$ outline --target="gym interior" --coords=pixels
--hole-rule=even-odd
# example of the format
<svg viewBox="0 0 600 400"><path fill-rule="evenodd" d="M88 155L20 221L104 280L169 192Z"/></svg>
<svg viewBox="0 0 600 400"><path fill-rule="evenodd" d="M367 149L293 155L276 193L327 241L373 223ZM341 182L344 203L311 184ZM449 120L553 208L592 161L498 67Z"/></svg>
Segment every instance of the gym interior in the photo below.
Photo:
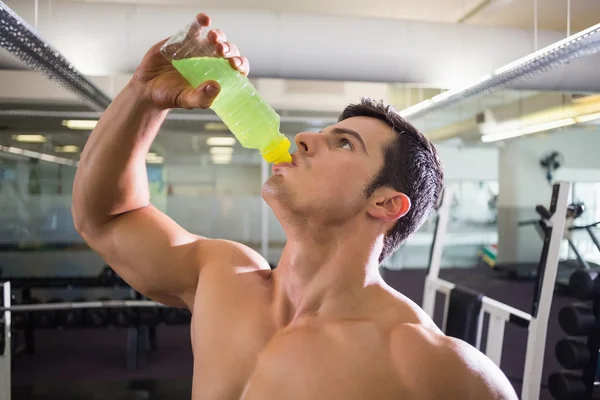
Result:
<svg viewBox="0 0 600 400"><path fill-rule="evenodd" d="M73 183L81 151L104 110L131 78L148 47L176 32L200 11L207 12L250 61L250 82L281 117L281 131L290 139L295 152L294 134L334 125L343 107L366 96L389 103L436 145L446 172L443 200L416 233L379 267L386 282L429 312L441 329L476 346L498 364L522 399L592 399L600 377L600 278L600 154L600 3L595 0L528 0L318 1L66 0L1 0L0 9L0 279L4 312L0 324L0 400L100 399L191 399L192 365L189 310L160 306L130 288L76 232L71 211ZM242 147L214 111L208 110L172 110L145 158L152 204L192 234L240 242L258 251L275 269L286 241L285 233L259 192L272 170L257 151Z"/></svg>

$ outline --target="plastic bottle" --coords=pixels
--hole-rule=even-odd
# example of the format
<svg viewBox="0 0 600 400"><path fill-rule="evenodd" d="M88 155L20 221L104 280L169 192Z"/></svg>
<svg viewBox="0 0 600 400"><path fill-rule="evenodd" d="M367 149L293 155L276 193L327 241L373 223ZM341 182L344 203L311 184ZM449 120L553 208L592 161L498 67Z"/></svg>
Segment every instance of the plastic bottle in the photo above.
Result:
<svg viewBox="0 0 600 400"><path fill-rule="evenodd" d="M186 79L192 86L196 87L208 80L215 80L221 85L221 90L211 107L233 134L244 148L258 149L264 159L268 162L280 163L292 161L289 152L291 143L280 131L280 118L270 105L265 102L248 78L232 68L227 60L217 55L216 47L205 38L209 30L206 26L202 28L196 20L169 39L161 48L161 52Z"/></svg>

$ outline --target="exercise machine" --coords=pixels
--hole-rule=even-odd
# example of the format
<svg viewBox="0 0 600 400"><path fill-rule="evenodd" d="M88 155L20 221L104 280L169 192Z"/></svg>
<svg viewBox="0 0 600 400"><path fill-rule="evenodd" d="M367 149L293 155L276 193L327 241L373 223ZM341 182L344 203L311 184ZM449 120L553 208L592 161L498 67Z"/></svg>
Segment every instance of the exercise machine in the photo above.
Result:
<svg viewBox="0 0 600 400"><path fill-rule="evenodd" d="M565 217L566 218L563 239L567 241L569 247L575 255L575 259L570 259L559 261L556 282L556 287L561 290L565 290L569 285L569 279L574 272L580 270L595 271L600 272L600 265L588 261L584 258L574 242L572 236L573 232L579 230L586 230L600 252L600 243L593 231L600 221L589 225L581 226L575 226L575 220L581 216L585 210L584 203L574 203L568 205ZM537 275L538 264L532 263L524 263L492 264L488 263L495 271L503 273L510 278L515 279L535 279ZM540 219L523 221L519 222L519 226L534 226L543 241L547 235L546 230L545 222L548 218L548 215L541 215ZM539 206L535 208L537 213L544 212L544 208ZM483 251L482 257L488 255Z"/></svg>
<svg viewBox="0 0 600 400"><path fill-rule="evenodd" d="M538 267L538 273L535 281L533 302L530 314L493 299L473 290L439 278L439 274L444 240L448 222L449 206L449 194L445 193L438 211L436 226L424 290L423 309L433 319L436 296L438 292L445 295L442 330L446 335L456 337L471 344L484 353L500 368L505 326L509 323L522 327L528 330L525 364L521 396L521 400L539 400L548 321L558 266L558 258L565 225L568 195L570 184L562 182L553 185L552 197L549 210L542 206L535 207L544 223L544 244ZM488 313L489 319L485 349L481 349L484 315Z"/></svg>
<svg viewBox="0 0 600 400"><path fill-rule="evenodd" d="M110 320L102 324L102 327L109 323L114 326L127 328L126 358L128 369L135 369L146 363L152 340L147 336L151 335L150 326L154 326L161 321L169 325L189 324L191 315L187 310L170 308L153 301L138 299L85 301L24 304L12 304L11 281L0 284L0 400L11 400L11 368L13 353L12 339L13 329L18 316L28 315L33 316L41 314L54 315L53 319L60 320L59 316L66 316L70 314L85 311L90 318L102 318ZM90 329L97 327L89 325Z"/></svg>

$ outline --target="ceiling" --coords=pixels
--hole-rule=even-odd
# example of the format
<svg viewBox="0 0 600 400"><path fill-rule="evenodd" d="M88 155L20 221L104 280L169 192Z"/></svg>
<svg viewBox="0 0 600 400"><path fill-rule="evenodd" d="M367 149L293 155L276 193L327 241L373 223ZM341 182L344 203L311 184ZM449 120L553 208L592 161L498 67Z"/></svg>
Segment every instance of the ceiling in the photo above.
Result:
<svg viewBox="0 0 600 400"><path fill-rule="evenodd" d="M349 71L375 67L362 75L373 76L380 72L384 78L404 69L417 85L422 82L421 75L411 75L412 71L431 72L435 66L443 74L436 77L438 82L461 82L471 75L478 76L531 51L534 12L531 0L374 0L330 0L279 1L275 0L69 0L38 0L37 14L34 0L4 0L45 37L70 59L89 61L99 54L106 60L97 63L115 68L109 72L130 72L147 47L156 38L143 35L150 34L162 37L180 23L176 20L190 8L228 10L253 10L267 13L257 14L235 14L236 20L246 23L235 34L247 41L243 49L254 49L252 62L268 76L270 63L284 69L311 69L325 79L334 80L337 73L333 60L346 57L342 63ZM499 109L534 99L553 96L548 82L583 91L590 80L599 82L598 56L586 60L579 60L546 76L546 80L535 87L520 86L531 90L504 90L440 110L414 122L424 133L467 120L472 120L486 110ZM54 146L73 145L83 148L89 132L68 130L61 125L62 118L0 117L0 145L19 147L77 159L79 154L67 155L54 152ZM153 150L162 156L183 159L208 154L207 137L227 135L227 131L206 131L201 121L167 121L157 139ZM272 38L272 31L265 31L270 41L252 45L252 36L243 34L253 22L258 33L261 24L273 23L267 17L269 13L307 13L324 15L381 18L364 22L359 32L349 33L339 19L324 18L317 21L325 22L322 33L314 26L295 22L300 30L293 39L287 30L278 38ZM543 37L540 45L552 43L567 34L567 0L541 0L538 12L538 29L555 31ZM570 19L571 34L599 22L600 0L578 0L571 2ZM16 103L0 99L0 110L24 108L73 111L84 110L85 106L38 103L34 97L30 102ZM48 142L41 144L24 144L15 142L12 136L19 133L47 134ZM0 48L0 85L2 81L1 69L21 69L25 65ZM295 133L315 128L314 124L299 122L282 122L282 131L292 138ZM255 152L236 146L233 162L256 163L260 161ZM439 47L429 48L426 42L419 42L423 35L434 29L440 29L433 38ZM331 49L326 45L316 46L311 41L326 33L334 42ZM301 40L303 36L307 38L306 46L293 45L291 49L280 49L287 39ZM467 41L442 35L466 27ZM418 92L428 98L438 93L440 87L428 83L428 87ZM109 9L120 5L139 5L124 9L127 15L111 14ZM399 20L422 21L438 24L418 26L402 25ZM524 28L526 33L508 30L497 32L479 27ZM522 47L515 54L508 52L498 59L498 54L507 51L507 42ZM302 108L305 116L324 116L318 110ZM379 37L378 27L382 33L381 40L353 41L362 36ZM289 58L295 56L306 59L306 65L295 65ZM414 88L405 105L409 106L418 100ZM108 25L114 16L119 16L110 30L102 31L98 27ZM313 47L323 48L321 56L310 57ZM86 10L90 19L78 18L77 10ZM164 15L165 26L161 26L161 13L169 9L173 12ZM286 53L281 60L270 54L278 51ZM449 57L458 54L459 62L452 64ZM120 34L127 47L119 49ZM141 27L145 30L136 36L135 29ZM336 115L327 113L326 118L334 120ZM194 111L200 115L211 111ZM266 19L253 20L256 15ZM472 60L482 63L478 68Z"/></svg>
<svg viewBox="0 0 600 400"><path fill-rule="evenodd" d="M167 5L171 7L196 6L199 10L217 8L264 10L279 12L321 13L325 14L357 16L451 23L465 23L490 26L533 28L534 22L534 9L532 0L422 0L418 1L410 0L331 0L327 1L315 0L292 1L287 0L82 0L71 0L73 1L91 3L112 3L158 5ZM542 29L567 31L567 0L543 0L538 2L538 28ZM597 23L600 12L600 2L596 0L575 0L570 2L571 31L577 32Z"/></svg>

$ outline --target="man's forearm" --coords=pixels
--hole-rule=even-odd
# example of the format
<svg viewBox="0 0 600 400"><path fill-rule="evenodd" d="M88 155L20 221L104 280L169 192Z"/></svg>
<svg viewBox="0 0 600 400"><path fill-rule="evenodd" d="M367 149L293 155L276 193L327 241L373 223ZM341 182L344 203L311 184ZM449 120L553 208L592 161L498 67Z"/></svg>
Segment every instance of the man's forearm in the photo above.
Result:
<svg viewBox="0 0 600 400"><path fill-rule="evenodd" d="M168 111L158 109L149 101L141 97L131 81L114 100L105 112L90 136L81 157L75 179L73 193L73 217L78 230L84 230L90 234L97 228L108 222L116 216L149 205L149 193L145 161L147 153Z"/></svg>

